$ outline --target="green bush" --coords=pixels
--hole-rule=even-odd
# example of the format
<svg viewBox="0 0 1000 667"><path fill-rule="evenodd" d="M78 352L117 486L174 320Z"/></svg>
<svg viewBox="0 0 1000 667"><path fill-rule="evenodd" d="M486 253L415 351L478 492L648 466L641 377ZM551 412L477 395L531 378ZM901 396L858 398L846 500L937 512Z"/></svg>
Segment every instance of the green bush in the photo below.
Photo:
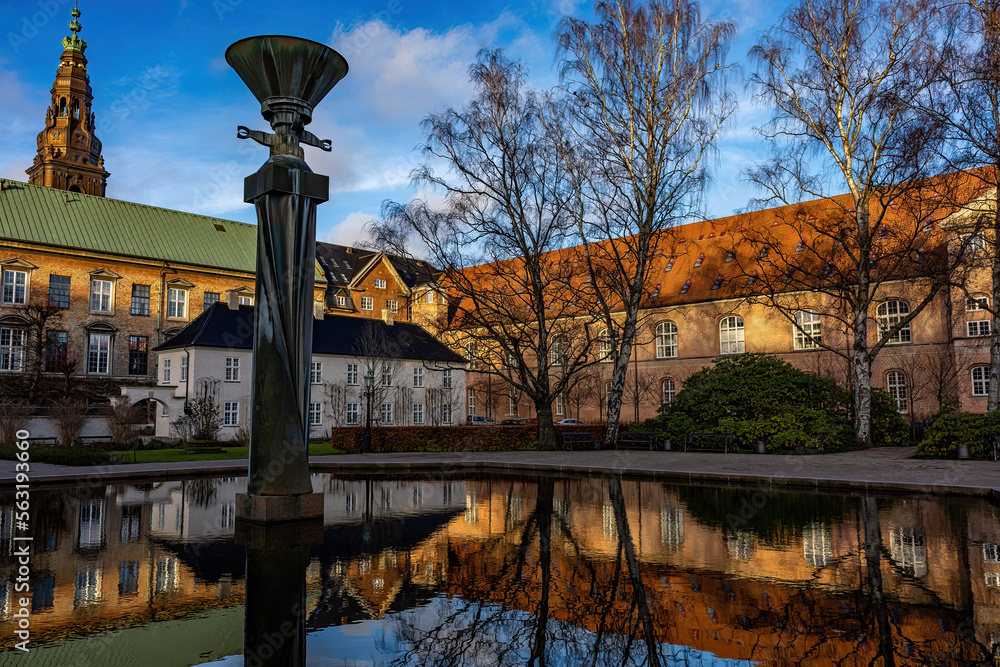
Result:
<svg viewBox="0 0 1000 667"><path fill-rule="evenodd" d="M467 425L439 426L377 427L372 429L372 451L377 453L386 452L502 451L529 451L537 449L538 441L537 424L507 426L471 426ZM334 427L331 432L331 443L334 448L343 450L348 453L359 453L364 427ZM557 433L557 446L561 446L561 432L588 432L599 438L603 435L604 425L578 425L574 426L555 426Z"/></svg>
<svg viewBox="0 0 1000 667"><path fill-rule="evenodd" d="M965 444L969 446L971 457L977 459L993 459L993 443L1000 432L1000 413L994 412L984 414L962 413L944 414L938 417L926 431L918 447L918 455L930 458L956 458L958 444Z"/></svg>
<svg viewBox="0 0 1000 667"><path fill-rule="evenodd" d="M785 361L763 354L744 354L717 358L713 366L699 370L687 379L672 405L661 407L659 416L637 426L637 430L654 430L679 444L690 433L733 433L738 449L750 451L758 440L765 440L770 452L827 451L853 448L857 446L853 435L851 394L832 380L803 372ZM873 441L879 446L905 444L908 431L905 423L895 410L891 399L884 391L874 390L873 395Z"/></svg>
<svg viewBox="0 0 1000 667"><path fill-rule="evenodd" d="M36 463L46 463L76 466L104 465L111 463L111 455L108 451L88 449L77 447L69 448L39 445L30 447L29 451L30 455L30 461ZM0 446L0 459L7 460L16 460L16 455L19 450L13 446Z"/></svg>

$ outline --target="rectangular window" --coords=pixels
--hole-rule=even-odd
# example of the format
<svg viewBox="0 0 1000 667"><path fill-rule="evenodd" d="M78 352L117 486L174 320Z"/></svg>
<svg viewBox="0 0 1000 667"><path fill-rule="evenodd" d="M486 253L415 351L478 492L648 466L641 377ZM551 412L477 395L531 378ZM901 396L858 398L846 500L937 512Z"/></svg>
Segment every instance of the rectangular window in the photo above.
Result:
<svg viewBox="0 0 1000 667"><path fill-rule="evenodd" d="M361 296L361 310L369 311L373 310L373 297Z"/></svg>
<svg viewBox="0 0 1000 667"><path fill-rule="evenodd" d="M26 338L26 330L22 329L8 328L0 328L0 371L19 371L23 370L24 357L24 350Z"/></svg>
<svg viewBox="0 0 1000 667"><path fill-rule="evenodd" d="M376 279L378 278L374 279L374 287L377 289L386 289L386 281L383 279Z"/></svg>
<svg viewBox="0 0 1000 667"><path fill-rule="evenodd" d="M132 284L131 310L131 314L138 316L148 316L150 312L150 285Z"/></svg>
<svg viewBox="0 0 1000 667"><path fill-rule="evenodd" d="M245 296L241 295L242 296L238 296L238 305L242 306L244 305L253 306L253 296L248 296L250 295Z"/></svg>
<svg viewBox="0 0 1000 667"><path fill-rule="evenodd" d="M795 323L793 326L793 342L795 350L814 349L820 347L821 337L821 325L819 312L803 310L795 312L794 319Z"/></svg>
<svg viewBox="0 0 1000 667"><path fill-rule="evenodd" d="M422 425L424 422L424 405L415 403L413 406L413 425Z"/></svg>
<svg viewBox="0 0 1000 667"><path fill-rule="evenodd" d="M987 396L989 391L989 367L983 366L978 366L971 369L972 385L972 395L979 397Z"/></svg>
<svg viewBox="0 0 1000 667"><path fill-rule="evenodd" d="M322 384L322 362L311 362L310 367L310 383L316 385Z"/></svg>
<svg viewBox="0 0 1000 667"><path fill-rule="evenodd" d="M308 422L310 426L318 426L322 425L322 402L311 402L309 405Z"/></svg>
<svg viewBox="0 0 1000 667"><path fill-rule="evenodd" d="M238 426L239 420L239 402L237 401L224 402L223 426Z"/></svg>
<svg viewBox="0 0 1000 667"><path fill-rule="evenodd" d="M399 305L397 300L387 300L387 308L390 312L394 314L398 313L399 309Z"/></svg>
<svg viewBox="0 0 1000 667"><path fill-rule="evenodd" d="M424 371L423 367L415 367L413 371L413 387L418 388L423 387Z"/></svg>
<svg viewBox="0 0 1000 667"><path fill-rule="evenodd" d="M380 407L380 424L385 425L391 425L393 422L393 403L382 403Z"/></svg>
<svg viewBox="0 0 1000 667"><path fill-rule="evenodd" d="M347 425L355 425L359 424L359 403L346 403L346 421Z"/></svg>
<svg viewBox="0 0 1000 667"><path fill-rule="evenodd" d="M989 298L984 296L982 297L966 298L966 311L975 311L988 309L989 305Z"/></svg>
<svg viewBox="0 0 1000 667"><path fill-rule="evenodd" d="M346 296L342 295L337 295L336 300L337 306L343 308L347 306L347 300Z"/></svg>
<svg viewBox="0 0 1000 667"><path fill-rule="evenodd" d="M906 378L902 371L889 371L886 376L886 389L890 396L894 400L898 412L904 414L908 414L908 402Z"/></svg>
<svg viewBox="0 0 1000 667"><path fill-rule="evenodd" d="M986 337L990 336L991 330L991 322L988 320L967 321L967 337Z"/></svg>
<svg viewBox="0 0 1000 667"><path fill-rule="evenodd" d="M46 334L46 353L45 370L48 372L59 372L63 367L67 360L68 344L68 331L48 331Z"/></svg>
<svg viewBox="0 0 1000 667"><path fill-rule="evenodd" d="M233 357L227 357L225 364L225 381L230 382L240 382L240 359Z"/></svg>
<svg viewBox="0 0 1000 667"><path fill-rule="evenodd" d="M129 343L128 371L129 375L147 375L148 367L148 337L144 336L130 336Z"/></svg>
<svg viewBox="0 0 1000 667"><path fill-rule="evenodd" d="M220 301L220 293L214 292L204 292L203 299L203 308L207 309L212 305Z"/></svg>
<svg viewBox="0 0 1000 667"><path fill-rule="evenodd" d="M4 269L2 276L2 302L6 304L25 304L27 293L27 271Z"/></svg>
<svg viewBox="0 0 1000 667"><path fill-rule="evenodd" d="M113 282L109 280L93 279L91 282L91 287L90 310L94 312L107 313L112 313L112 307Z"/></svg>
<svg viewBox="0 0 1000 667"><path fill-rule="evenodd" d="M556 397L556 415L564 415L565 411L564 398L562 394L558 394Z"/></svg>
<svg viewBox="0 0 1000 667"><path fill-rule="evenodd" d="M70 301L70 294L71 278L68 276L54 275L50 275L49 294L49 306L55 308L68 308Z"/></svg>
<svg viewBox="0 0 1000 667"><path fill-rule="evenodd" d="M183 319L187 317L187 299L188 293L186 289L168 288L168 318L176 318Z"/></svg>
<svg viewBox="0 0 1000 667"><path fill-rule="evenodd" d="M977 234L970 234L961 236L961 242L964 247L966 253L975 253L984 251L986 246L984 236Z"/></svg>
<svg viewBox="0 0 1000 667"><path fill-rule="evenodd" d="M111 333L92 333L89 335L88 354L88 361L87 372L90 374L110 374L110 353Z"/></svg>
<svg viewBox="0 0 1000 667"><path fill-rule="evenodd" d="M358 369L358 363L347 363L347 385L355 386L359 384Z"/></svg>
<svg viewBox="0 0 1000 667"><path fill-rule="evenodd" d="M188 375L188 357L185 355L180 358L180 381L183 382L187 381Z"/></svg>
<svg viewBox="0 0 1000 667"><path fill-rule="evenodd" d="M446 403L441 406L441 418L442 424L448 425L452 425L452 407L450 403Z"/></svg>
<svg viewBox="0 0 1000 667"><path fill-rule="evenodd" d="M167 358L162 360L162 381L165 383L169 383L171 378L171 359Z"/></svg>
<svg viewBox="0 0 1000 667"><path fill-rule="evenodd" d="M442 387L448 389L452 388L453 372L451 369L445 369L442 374Z"/></svg>
<svg viewBox="0 0 1000 667"><path fill-rule="evenodd" d="M392 385L393 374L390 368L384 368L381 375L381 385L384 387L388 387Z"/></svg>
<svg viewBox="0 0 1000 667"><path fill-rule="evenodd" d="M468 403L468 411L470 415L475 413L475 389L467 389Z"/></svg>

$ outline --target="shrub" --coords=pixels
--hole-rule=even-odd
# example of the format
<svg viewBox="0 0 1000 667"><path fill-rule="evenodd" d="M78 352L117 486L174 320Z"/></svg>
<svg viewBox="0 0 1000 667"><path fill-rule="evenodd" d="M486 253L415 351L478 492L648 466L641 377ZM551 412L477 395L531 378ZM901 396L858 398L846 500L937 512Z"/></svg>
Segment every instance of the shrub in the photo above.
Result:
<svg viewBox="0 0 1000 667"><path fill-rule="evenodd" d="M984 414L962 413L944 414L938 417L927 430L918 448L918 455L930 458L956 458L958 444L965 444L969 446L971 457L978 459L993 459L993 444L1000 433L1000 413L994 412Z"/></svg>
<svg viewBox="0 0 1000 667"><path fill-rule="evenodd" d="M537 449L538 437L537 424L510 426L469 426L465 425L445 426L378 427L372 429L372 451L377 453L390 452L496 451L527 451ZM331 443L334 449L339 449L349 453L359 453L361 449L361 440L365 427L334 427L331 432ZM565 432L588 432L599 438L603 432L603 425L555 426L557 434L557 443L561 444L561 439L558 435Z"/></svg>
<svg viewBox="0 0 1000 667"><path fill-rule="evenodd" d="M767 442L769 451L828 451L855 447L851 415L851 394L833 381L804 372L784 361L765 354L745 354L718 358L713 366L701 369L687 379L672 405L660 407L660 415L637 426L638 430L654 430L678 443L691 433L733 433L739 449L750 450L759 439ZM908 427L895 410L892 401L885 392L877 390L873 392L873 439L876 445L905 444Z"/></svg>
<svg viewBox="0 0 1000 667"><path fill-rule="evenodd" d="M87 405L84 400L67 396L62 398L55 402L50 410L50 416L56 421L59 434L60 442L64 447L68 447L74 443L79 436L87 422Z"/></svg>
<svg viewBox="0 0 1000 667"><path fill-rule="evenodd" d="M30 448L31 461L37 463L46 463L76 466L103 465L111 463L111 455L108 451L90 449L40 446ZM18 451L14 446L0 446L0 459L7 460L14 460Z"/></svg>
<svg viewBox="0 0 1000 667"><path fill-rule="evenodd" d="M16 433L27 425L31 410L30 406L25 401L13 399L0 400L0 444L13 445L16 440Z"/></svg>

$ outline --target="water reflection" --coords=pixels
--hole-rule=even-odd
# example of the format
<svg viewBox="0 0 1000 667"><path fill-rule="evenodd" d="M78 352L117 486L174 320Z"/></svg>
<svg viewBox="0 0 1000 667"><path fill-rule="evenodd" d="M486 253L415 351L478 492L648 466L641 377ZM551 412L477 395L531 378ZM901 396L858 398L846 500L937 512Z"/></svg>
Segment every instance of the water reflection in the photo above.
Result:
<svg viewBox="0 0 1000 667"><path fill-rule="evenodd" d="M986 501L912 496L868 496L771 493L761 489L671 485L615 479L544 477L415 478L315 475L314 487L325 492L324 525L265 544L234 532L235 494L245 490L245 478L228 478L70 489L33 494L32 644L55 664L108 664L107 656L132 658L142 665L169 654L176 665L216 661L250 665L252 647L288 620L293 609L301 620L280 659L258 664L299 664L304 632L308 632L308 665L333 658L379 664L671 665L676 664L870 665L991 664L1000 644L1000 514ZM0 495L0 649L13 648L13 497ZM243 604L250 614L244 642ZM13 657L0 652L0 665Z"/></svg>

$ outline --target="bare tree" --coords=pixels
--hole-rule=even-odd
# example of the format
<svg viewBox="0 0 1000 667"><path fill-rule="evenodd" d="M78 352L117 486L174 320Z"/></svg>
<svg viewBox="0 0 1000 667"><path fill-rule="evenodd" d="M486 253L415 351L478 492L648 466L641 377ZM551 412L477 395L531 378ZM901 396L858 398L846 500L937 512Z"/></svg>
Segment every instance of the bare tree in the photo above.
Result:
<svg viewBox="0 0 1000 667"><path fill-rule="evenodd" d="M31 407L26 401L14 399L1 399L0 404L0 445L13 445L17 439L15 434L26 427L31 413Z"/></svg>
<svg viewBox="0 0 1000 667"><path fill-rule="evenodd" d="M565 195L567 173L542 122L539 98L525 84L526 72L520 64L508 60L501 52L482 50L469 72L477 94L461 111L450 110L427 117L423 123L428 139L424 151L429 159L443 163L449 173L438 173L428 164L415 170L414 183L444 192L444 206L440 211L417 199L406 205L387 202L381 224L415 233L428 249L431 261L445 271L441 279L455 305L455 315L440 327L459 346L469 346L471 361L521 391L534 403L539 422L539 448L553 450L552 403L563 390L572 374L589 364L590 332L569 289L558 289L573 278L573 268L553 252L565 245L573 226Z"/></svg>
<svg viewBox="0 0 1000 667"><path fill-rule="evenodd" d="M660 384L658 375L652 372L644 371L637 372L633 371L627 377L623 392L623 405L629 405L633 407L633 418L635 422L639 422L640 405L659 405L660 399Z"/></svg>
<svg viewBox="0 0 1000 667"><path fill-rule="evenodd" d="M340 427L345 425L346 421L346 417L347 389L343 384L326 381L323 385L323 392L327 400L327 416L331 419L333 427Z"/></svg>
<svg viewBox="0 0 1000 667"><path fill-rule="evenodd" d="M772 161L751 171L748 176L765 194L755 205L795 205L776 227L758 224L746 235L753 249L751 265L742 267L753 280L750 291L778 310L809 340L808 345L821 347L849 359L853 373L855 435L860 442L871 444L871 375L874 359L886 345L905 341L910 323L948 283L951 269L960 265L967 243L949 253L935 222L951 213L957 183L944 178L926 181L938 164L935 159L942 137L941 124L920 108L941 71L930 45L936 35L936 2L930 0L800 0L787 10L778 24L762 35L751 54L759 66L752 78L760 102L774 109L772 122L759 130L772 147ZM847 342L816 335L808 311L816 312L828 326L835 323L847 331ZM877 302L897 298L881 319L873 341L868 329ZM917 295L908 302L892 295L909 292ZM788 224L794 228L798 238L785 236ZM808 207L797 203L811 199L821 199ZM847 195L829 197L830 189Z"/></svg>
<svg viewBox="0 0 1000 667"><path fill-rule="evenodd" d="M130 444L136 433L137 425L143 417L143 410L139 405L131 403L124 397L113 401L110 407L110 412L106 418L107 423L111 436L111 441L117 445L126 446Z"/></svg>
<svg viewBox="0 0 1000 667"><path fill-rule="evenodd" d="M736 105L725 84L730 68L723 61L736 29L733 22L702 20L698 4L685 0L597 1L595 23L564 17L558 31L563 83L567 93L561 104L551 104L553 132L571 173L578 232L584 244L580 250L589 278L587 303L601 318L608 355L613 361L605 442L610 444L616 438L627 369L640 323L640 307L647 294L650 265L662 249L668 229L695 216L708 175L705 163L717 136Z"/></svg>
<svg viewBox="0 0 1000 667"><path fill-rule="evenodd" d="M373 423L381 423L381 406L386 403L395 406L395 393L394 388L398 382L402 367L399 357L399 351L386 333L385 325L380 321L370 320L363 327L359 336L353 344L365 375L372 375L371 400ZM363 378L359 378L362 383L368 382ZM367 390L363 384L363 391Z"/></svg>
<svg viewBox="0 0 1000 667"><path fill-rule="evenodd" d="M29 357L30 369L30 377L27 393L29 403L33 404L37 403L39 385L44 367L48 339L47 334L51 326L59 322L62 315L62 309L50 306L47 301L40 298L33 298L26 304L15 308L14 313L24 321L27 331L31 353Z"/></svg>
<svg viewBox="0 0 1000 667"><path fill-rule="evenodd" d="M57 400L49 410L49 414L56 422L60 437L61 444L67 447L72 445L78 438L88 420L86 412L87 408L86 401L67 396Z"/></svg>

